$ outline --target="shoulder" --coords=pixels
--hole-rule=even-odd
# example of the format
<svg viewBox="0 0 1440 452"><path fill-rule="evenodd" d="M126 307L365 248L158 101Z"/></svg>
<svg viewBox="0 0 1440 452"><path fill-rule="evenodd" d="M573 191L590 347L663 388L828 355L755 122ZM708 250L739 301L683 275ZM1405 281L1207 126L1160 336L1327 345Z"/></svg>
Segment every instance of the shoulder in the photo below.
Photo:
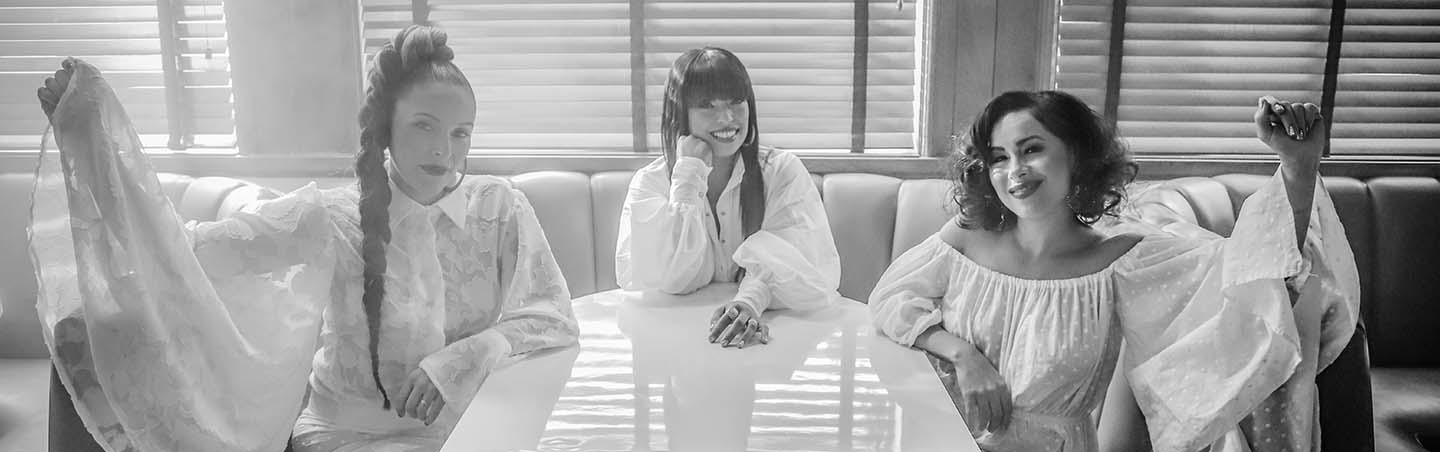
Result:
<svg viewBox="0 0 1440 452"><path fill-rule="evenodd" d="M1095 244L1090 251L1102 259L1107 262L1113 262L1130 253L1139 243L1145 239L1144 235L1138 233L1126 232L1116 234L1107 236L1102 236ZM1093 231L1098 235L1102 233Z"/></svg>
<svg viewBox="0 0 1440 452"><path fill-rule="evenodd" d="M782 149L766 146L759 146L757 153L758 160L762 169L769 173L793 172L808 173L799 157L792 153Z"/></svg>
<svg viewBox="0 0 1440 452"><path fill-rule="evenodd" d="M636 170L630 182L631 187L645 186L647 184L657 186L669 187L669 175L667 171L667 165L665 157L662 155L644 166Z"/></svg>
<svg viewBox="0 0 1440 452"><path fill-rule="evenodd" d="M955 251L964 253L971 244L987 241L992 241L998 237L998 232L979 229L970 229L962 227L957 217L953 217L944 223L937 235L941 241Z"/></svg>
<svg viewBox="0 0 1440 452"><path fill-rule="evenodd" d="M785 187L802 181L813 186L812 176L799 157L792 153L776 148L761 146L757 155L761 168L766 187Z"/></svg>
<svg viewBox="0 0 1440 452"><path fill-rule="evenodd" d="M358 184L350 183L342 186L320 190L321 200L331 216L338 223L350 222L358 225L358 208L360 196Z"/></svg>
<svg viewBox="0 0 1440 452"><path fill-rule="evenodd" d="M347 243L358 244L363 236L360 226L359 209L359 201L360 197L358 185L353 182L339 187L325 189L321 190L321 198L339 237Z"/></svg>
<svg viewBox="0 0 1440 452"><path fill-rule="evenodd" d="M472 217L493 218L498 217L507 212L517 203L523 203L528 206L528 201L523 193L509 179L490 175L467 175L459 190L466 198L467 213Z"/></svg>

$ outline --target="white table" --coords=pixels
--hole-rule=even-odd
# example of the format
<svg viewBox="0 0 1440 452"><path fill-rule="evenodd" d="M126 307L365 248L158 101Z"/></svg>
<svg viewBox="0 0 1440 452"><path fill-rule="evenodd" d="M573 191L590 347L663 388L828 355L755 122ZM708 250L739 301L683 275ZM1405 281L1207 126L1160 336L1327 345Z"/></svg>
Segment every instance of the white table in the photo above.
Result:
<svg viewBox="0 0 1440 452"><path fill-rule="evenodd" d="M708 450L841 451L979 451L925 356L874 334L866 305L846 299L831 309L807 314L767 312L772 342L736 350L707 342L708 325L713 310L735 294L735 284L716 284L686 296L608 290L573 301L581 333L579 346L534 356L490 375L441 451L542 450L587 451Z"/></svg>

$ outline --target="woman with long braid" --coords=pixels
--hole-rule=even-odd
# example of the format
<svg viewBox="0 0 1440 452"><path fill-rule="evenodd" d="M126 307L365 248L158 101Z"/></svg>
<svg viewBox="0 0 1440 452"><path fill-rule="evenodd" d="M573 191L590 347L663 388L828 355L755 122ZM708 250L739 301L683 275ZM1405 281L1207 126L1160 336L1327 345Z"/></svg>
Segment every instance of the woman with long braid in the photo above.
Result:
<svg viewBox="0 0 1440 452"><path fill-rule="evenodd" d="M240 339L192 338L190 329L162 332L167 341L215 354L216 348L278 336L319 342L307 347L290 346L246 361L260 374L274 373L263 366L284 363L296 367L295 355L314 356L308 363L310 395L303 405L295 383L277 375L267 381L292 393L256 411L256 394L191 394L176 406L137 411L113 398L76 398L76 407L97 439L121 451L133 445L142 450L279 450L272 441L259 441L252 436L276 437L274 421L241 435L232 427L256 416L301 413L282 433L295 451L438 450L483 381L497 367L524 353L575 344L578 336L566 284L527 198L502 178L463 175L476 109L471 86L456 66L442 30L414 25L402 31L372 58L361 116L361 146L355 167L358 185L318 191L313 185L249 208L234 218L173 229L193 243L191 250L224 308L233 312L266 311L240 305L288 302L288 315L269 314L290 328L213 320L200 329L239 332ZM48 81L40 96L61 137L83 135L107 109L87 109L75 92L104 86L97 73L91 78L76 77L68 93L64 81ZM110 173L68 166L66 177L73 185L123 187L135 179L95 180ZM218 353L201 360L160 363L185 373L206 372L229 358ZM124 193L138 197L154 176L147 164L131 165L135 153L114 160L140 180L141 190ZM189 437L170 432L168 445L144 440L156 422L183 424ZM103 252L96 261L103 267L126 267L121 260L138 252ZM140 218L162 212L122 206L105 217ZM61 142L62 154L95 153L74 139ZM170 300L167 309L185 312L198 302ZM122 389L108 383L105 370L94 386L107 393ZM86 393L75 383L97 378L66 379L73 395ZM156 362L117 370L144 374ZM137 267L130 274L111 277L117 281L135 278ZM162 196L148 199L150 205L166 204ZM72 217L84 211L71 202Z"/></svg>

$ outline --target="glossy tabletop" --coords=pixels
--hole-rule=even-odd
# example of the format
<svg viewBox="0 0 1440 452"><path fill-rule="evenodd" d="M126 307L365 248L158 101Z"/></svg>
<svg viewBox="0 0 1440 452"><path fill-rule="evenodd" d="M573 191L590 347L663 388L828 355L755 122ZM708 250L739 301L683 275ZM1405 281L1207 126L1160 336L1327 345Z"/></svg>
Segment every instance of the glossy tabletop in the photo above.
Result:
<svg viewBox="0 0 1440 452"><path fill-rule="evenodd" d="M581 331L579 346L539 354L494 372L481 388L444 447L445 452L508 450L578 451L752 450L759 451L979 451L924 355L875 334L866 305L847 299L826 310L802 314L785 311L765 313L772 335L771 343L741 349L720 347L707 341L708 323L715 308L734 297L735 284L714 284L691 295L677 296L646 292L606 291L574 300L574 307Z"/></svg>

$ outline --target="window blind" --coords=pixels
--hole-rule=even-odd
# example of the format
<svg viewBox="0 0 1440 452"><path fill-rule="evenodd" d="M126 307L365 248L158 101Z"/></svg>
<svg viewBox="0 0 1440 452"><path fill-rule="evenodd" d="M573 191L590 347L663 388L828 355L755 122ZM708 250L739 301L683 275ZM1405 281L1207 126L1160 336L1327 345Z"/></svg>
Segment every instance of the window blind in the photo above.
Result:
<svg viewBox="0 0 1440 452"><path fill-rule="evenodd" d="M746 63L756 87L759 121L764 144L793 149L851 151L853 115L863 111L864 148L914 151L915 5L907 2L902 10L889 0L865 1L870 16L864 27L867 42L864 109L853 108L856 1L636 1L363 0L367 56L415 18L416 6L425 10L427 19L445 29L457 54L456 61L475 87L479 112L473 146L478 149L539 150L659 151L660 101L668 68L683 49L711 45L733 50ZM638 118L645 133L637 144L635 123Z"/></svg>
<svg viewBox="0 0 1440 452"><path fill-rule="evenodd" d="M37 150L46 122L34 94L45 78L54 74L64 57L75 56L96 65L106 76L132 119L145 146L155 148L234 147L235 137L222 5L220 0L170 0L168 22L161 21L160 4L153 0L8 0L0 5L0 149ZM166 94L165 47L170 47L176 66L171 76L179 92ZM162 33L162 27L172 27L173 33ZM161 37L172 36L170 43Z"/></svg>
<svg viewBox="0 0 1440 452"><path fill-rule="evenodd" d="M1319 104L1321 100L1330 13L1328 0L1129 0L1124 16L1123 48L1116 125L1135 151L1145 153L1269 153L1254 137L1252 115L1258 98L1265 95ZM1104 111L1105 76L1108 59L1111 1L1065 0L1062 5L1057 81L1061 89L1077 91L1098 110Z"/></svg>
<svg viewBox="0 0 1440 452"><path fill-rule="evenodd" d="M1118 101L1118 126L1136 151L1148 153L1269 153L1254 137L1249 121L1257 97L1268 94L1287 99L1321 103L1333 1L1327 0L1130 0L1124 14L1123 50ZM1333 115L1332 154L1440 154L1440 4L1424 0L1363 0L1347 2L1341 36ZM1104 110L1111 0L1063 0L1060 16L1060 38L1056 70L1058 87L1079 94L1099 110Z"/></svg>
<svg viewBox="0 0 1440 452"><path fill-rule="evenodd" d="M1335 102L1332 147L1333 153L1376 154L1440 154L1440 2L1421 0L1352 0L1347 3Z"/></svg>

